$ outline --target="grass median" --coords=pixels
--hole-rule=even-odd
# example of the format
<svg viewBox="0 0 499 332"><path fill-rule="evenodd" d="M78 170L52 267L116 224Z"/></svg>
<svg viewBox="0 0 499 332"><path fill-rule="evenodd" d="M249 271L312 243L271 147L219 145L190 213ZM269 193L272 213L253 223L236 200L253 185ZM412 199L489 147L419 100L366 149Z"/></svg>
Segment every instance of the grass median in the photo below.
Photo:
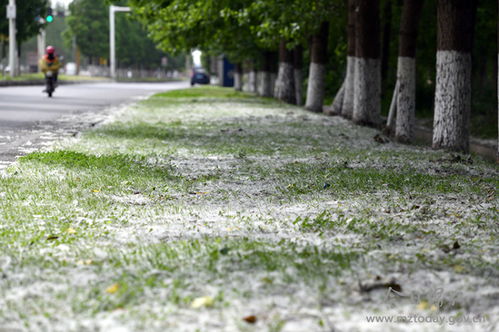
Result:
<svg viewBox="0 0 499 332"><path fill-rule="evenodd" d="M133 331L238 331L266 330L271 331L351 329L366 327L366 313L483 314L492 319L497 311L498 273L498 167L476 157L472 159L419 147L378 142L376 130L358 127L343 119L308 113L300 108L224 88L207 87L165 92L125 109L98 128L85 132L80 138L61 142L49 150L25 155L5 171L0 182L0 326L22 330L81 331L117 328ZM435 289L441 289L442 297L435 301ZM391 288L399 295L386 297ZM404 326L388 325L386 330L400 328ZM457 326L441 327L454 332Z"/></svg>

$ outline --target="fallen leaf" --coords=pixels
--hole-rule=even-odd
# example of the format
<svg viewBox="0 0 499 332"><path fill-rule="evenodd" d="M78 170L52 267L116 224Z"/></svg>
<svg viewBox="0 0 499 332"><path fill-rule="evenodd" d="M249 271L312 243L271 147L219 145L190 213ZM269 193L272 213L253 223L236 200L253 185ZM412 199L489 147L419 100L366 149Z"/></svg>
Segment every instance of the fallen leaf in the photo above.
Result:
<svg viewBox="0 0 499 332"><path fill-rule="evenodd" d="M47 236L47 241L51 241L55 240L59 238L60 237L56 235L52 235L48 237Z"/></svg>
<svg viewBox="0 0 499 332"><path fill-rule="evenodd" d="M79 265L90 265L94 262L90 259L85 259L87 260L80 260L76 263Z"/></svg>
<svg viewBox="0 0 499 332"><path fill-rule="evenodd" d="M453 265L453 268L456 273L460 273L464 271L465 270L463 266L459 265L455 265L454 267Z"/></svg>
<svg viewBox="0 0 499 332"><path fill-rule="evenodd" d="M248 323L253 324L257 322L257 317L254 315L248 315L250 316L243 317L243 320L247 322Z"/></svg>
<svg viewBox="0 0 499 332"><path fill-rule="evenodd" d="M120 287L118 283L116 283L112 285L105 289L106 293L112 294L116 293L119 289Z"/></svg>
<svg viewBox="0 0 499 332"><path fill-rule="evenodd" d="M428 302L424 300L422 301L417 305L417 309L420 310L426 310L430 308L430 306Z"/></svg>
<svg viewBox="0 0 499 332"><path fill-rule="evenodd" d="M196 309L203 307L209 307L213 306L214 302L213 298L209 296L202 296L204 297L199 297L193 300L193 301L191 304L191 308Z"/></svg>
<svg viewBox="0 0 499 332"><path fill-rule="evenodd" d="M91 190L95 193L97 193L101 191L97 189L93 189L95 190Z"/></svg>
<svg viewBox="0 0 499 332"><path fill-rule="evenodd" d="M72 228L68 228L66 231L66 233L71 234L75 234L76 232L76 230Z"/></svg>

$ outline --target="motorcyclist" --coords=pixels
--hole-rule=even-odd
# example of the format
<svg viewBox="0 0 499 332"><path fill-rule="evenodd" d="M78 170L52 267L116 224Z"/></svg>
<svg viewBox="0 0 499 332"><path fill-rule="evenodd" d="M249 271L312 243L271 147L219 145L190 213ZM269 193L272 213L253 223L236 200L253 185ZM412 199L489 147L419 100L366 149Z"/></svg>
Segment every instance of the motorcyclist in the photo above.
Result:
<svg viewBox="0 0 499 332"><path fill-rule="evenodd" d="M51 71L53 75L54 83L57 84L57 82L58 72L61 67L61 64L55 52L55 48L52 46L47 46L46 50L45 51L46 54L40 59L39 64L40 70L45 74L49 71Z"/></svg>

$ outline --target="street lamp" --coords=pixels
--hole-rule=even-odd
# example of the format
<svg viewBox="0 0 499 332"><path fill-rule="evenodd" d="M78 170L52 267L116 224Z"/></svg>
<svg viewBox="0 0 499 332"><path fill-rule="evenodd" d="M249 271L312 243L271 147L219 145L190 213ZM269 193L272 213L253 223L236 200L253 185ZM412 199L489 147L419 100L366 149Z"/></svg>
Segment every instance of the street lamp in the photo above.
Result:
<svg viewBox="0 0 499 332"><path fill-rule="evenodd" d="M7 7L7 18L9 21L9 58L10 76L12 77L16 76L16 67L15 63L16 57L16 21L15 23L16 15L16 9L15 0L9 0L9 4Z"/></svg>
<svg viewBox="0 0 499 332"><path fill-rule="evenodd" d="M131 11L130 7L123 7L115 6L111 5L110 8L109 12L110 18L110 75L112 79L116 79L116 62L115 41L115 12L129 12Z"/></svg>

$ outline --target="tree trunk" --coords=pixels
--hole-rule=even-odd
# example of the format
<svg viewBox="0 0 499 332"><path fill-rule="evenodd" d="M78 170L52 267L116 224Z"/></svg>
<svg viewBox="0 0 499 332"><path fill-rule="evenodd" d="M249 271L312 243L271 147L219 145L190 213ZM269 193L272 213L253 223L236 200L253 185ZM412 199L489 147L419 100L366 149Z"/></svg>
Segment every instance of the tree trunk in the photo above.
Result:
<svg viewBox="0 0 499 332"><path fill-rule="evenodd" d="M433 129L433 148L443 148L455 151L469 152L469 128L471 105L471 54L473 38L474 18L476 11L476 0L438 0L437 9L437 65L434 120Z"/></svg>
<svg viewBox="0 0 499 332"><path fill-rule="evenodd" d="M379 0L358 0L357 17L355 27L356 46L355 69L355 79L354 100L353 119L355 123L369 125L378 125L380 116L381 100L380 96L381 90L380 50L379 21Z"/></svg>
<svg viewBox="0 0 499 332"><path fill-rule="evenodd" d="M392 135L394 131L396 118L397 104L398 95L399 87L399 82L397 79L395 88L393 93L388 116L386 125L385 129L385 133L388 135Z"/></svg>
<svg viewBox="0 0 499 332"><path fill-rule="evenodd" d="M344 80L334 99L330 110L325 112L327 113L325 114L332 115L339 115L341 112L342 107L345 96L345 89L346 81Z"/></svg>
<svg viewBox="0 0 499 332"><path fill-rule="evenodd" d="M357 7L356 0L348 0L348 12L347 35L348 44L347 47L347 68L342 99L341 109L340 109L335 112L342 114L346 118L351 119L353 115L354 88L355 84L354 80L355 74L355 32L356 10Z"/></svg>
<svg viewBox="0 0 499 332"><path fill-rule="evenodd" d="M271 72L272 68L271 67L272 55L270 51L265 51L262 55L262 67L259 76L260 80L259 89L259 95L265 97L272 97L271 80Z"/></svg>
<svg viewBox="0 0 499 332"><path fill-rule="evenodd" d="M241 63L237 63L235 64L234 77L234 86L235 90L240 91L242 91L243 85L242 81L243 75L243 68Z"/></svg>
<svg viewBox="0 0 499 332"><path fill-rule="evenodd" d="M311 55L311 59L307 92L306 104L305 108L314 112L322 112L325 90L326 63L327 59L327 46L329 30L329 22L322 22L320 29L312 38Z"/></svg>
<svg viewBox="0 0 499 332"><path fill-rule="evenodd" d="M275 90L277 80L278 72L278 53L276 51L270 52L270 87L271 95L272 97L276 97L275 92L276 88Z"/></svg>
<svg viewBox="0 0 499 332"><path fill-rule="evenodd" d="M384 4L383 13L384 22L383 26L381 60L381 78L382 82L385 82L388 73L388 69L390 57L390 51L392 23L392 0L386 0Z"/></svg>
<svg viewBox="0 0 499 332"><path fill-rule="evenodd" d="M302 97L302 92L303 76L302 72L303 66L303 46L298 46L293 50L294 72L295 95L296 105L300 106L303 104Z"/></svg>
<svg viewBox="0 0 499 332"><path fill-rule="evenodd" d="M396 113L397 111L395 130L395 136L398 141L407 143L412 141L414 133L415 112L416 98L416 69L415 58L419 19L423 4L423 0L405 0L403 6L399 36L399 52L397 68L396 99Z"/></svg>
<svg viewBox="0 0 499 332"><path fill-rule="evenodd" d="M295 92L294 78L293 59L293 51L287 49L285 41L281 41L279 51L279 68L278 75L275 88L275 97L278 99L287 103L294 104L296 103Z"/></svg>
<svg viewBox="0 0 499 332"><path fill-rule="evenodd" d="M258 94L258 79L257 72L256 63L257 62L253 61L251 63L251 70L249 74L249 91L256 94L257 92Z"/></svg>

